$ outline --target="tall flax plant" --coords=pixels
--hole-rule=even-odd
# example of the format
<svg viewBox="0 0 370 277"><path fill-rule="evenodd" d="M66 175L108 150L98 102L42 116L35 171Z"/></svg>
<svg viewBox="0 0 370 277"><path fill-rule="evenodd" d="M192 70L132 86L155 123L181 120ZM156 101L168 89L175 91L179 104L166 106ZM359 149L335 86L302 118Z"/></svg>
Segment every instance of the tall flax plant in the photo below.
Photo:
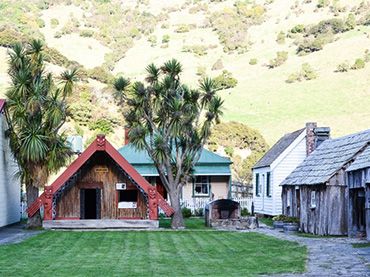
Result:
<svg viewBox="0 0 370 277"><path fill-rule="evenodd" d="M179 61L172 59L159 68L152 64L146 68L147 74L146 83L138 82L131 84L127 79L120 77L115 82L115 98L118 104L125 105L126 112L124 116L130 129L129 136L130 141L136 148L146 151L154 162L161 180L167 191L170 198L171 204L175 211L172 220L172 228L184 228L184 223L181 211L180 198L182 188L191 177L194 166L199 159L203 147L210 135L211 127L219 122L223 101L216 94L218 87L212 79L206 78L200 82L198 89L191 89L180 81L180 75L182 71L182 67Z"/></svg>
<svg viewBox="0 0 370 277"><path fill-rule="evenodd" d="M11 79L11 84L7 91L6 115L9 127L7 134L10 140L10 147L19 166L19 175L26 188L27 206L31 205L38 196L39 190L45 186L50 175L65 165L71 153L64 134L60 130L66 120L67 107L65 98L72 93L74 84L78 78L76 69L64 71L58 79L54 78L52 74L45 71L44 56L43 52L44 48L42 41L35 40L26 44L16 44L9 50L9 75ZM39 212L27 220L29 228L41 226L42 220Z"/></svg>

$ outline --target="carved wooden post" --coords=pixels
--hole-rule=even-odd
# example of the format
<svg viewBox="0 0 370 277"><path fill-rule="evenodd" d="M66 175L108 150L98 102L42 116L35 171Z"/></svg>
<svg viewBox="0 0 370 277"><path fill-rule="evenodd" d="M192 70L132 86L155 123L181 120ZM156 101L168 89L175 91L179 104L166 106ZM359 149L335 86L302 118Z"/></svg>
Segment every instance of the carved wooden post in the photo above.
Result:
<svg viewBox="0 0 370 277"><path fill-rule="evenodd" d="M44 220L51 220L53 219L52 212L52 201L53 197L52 188L51 186L45 186L45 190L44 191L45 195L44 206Z"/></svg>
<svg viewBox="0 0 370 277"><path fill-rule="evenodd" d="M156 187L151 187L148 189L148 193L149 211L149 219L152 220L157 220L158 218L158 202L157 191Z"/></svg>

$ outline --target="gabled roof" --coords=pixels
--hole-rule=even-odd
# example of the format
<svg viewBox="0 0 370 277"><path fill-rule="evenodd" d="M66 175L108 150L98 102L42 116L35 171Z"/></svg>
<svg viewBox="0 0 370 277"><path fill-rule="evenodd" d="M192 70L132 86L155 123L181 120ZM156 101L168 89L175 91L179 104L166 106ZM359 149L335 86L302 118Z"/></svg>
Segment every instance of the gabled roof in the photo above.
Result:
<svg viewBox="0 0 370 277"><path fill-rule="evenodd" d="M99 135L89 146L84 152L80 154L76 160L48 187L49 190L53 195L58 192L67 181L93 156L93 154L99 151L103 151L109 155L132 179L138 186L140 186L147 194L152 186L147 182L145 178L138 173L135 169L106 139L103 135ZM44 192L42 195L41 194L28 209L28 215L33 216L41 206L45 203L45 198L46 196ZM158 206L169 216L173 213L173 209L169 206L162 196L158 194Z"/></svg>
<svg viewBox="0 0 370 277"><path fill-rule="evenodd" d="M349 135L335 139L330 139L326 140L301 163L281 184L284 185L311 185L322 184L326 182L337 172L354 159L355 155L365 148L370 141L370 130L365 130L365 131Z"/></svg>
<svg viewBox="0 0 370 277"><path fill-rule="evenodd" d="M270 150L266 152L266 154L254 165L253 169L270 166L290 145L294 142L305 129L305 128L298 130L291 133L286 134L281 138L280 138L278 142L274 144Z"/></svg>
<svg viewBox="0 0 370 277"><path fill-rule="evenodd" d="M223 157L206 149L203 149L199 159L195 166L194 171L194 175L231 175L230 164L232 163L229 158ZM131 164L132 164L139 173L144 176L158 176L158 173L153 161L145 150L138 150L131 144L127 144L118 150L121 155Z"/></svg>
<svg viewBox="0 0 370 277"><path fill-rule="evenodd" d="M370 168L370 146L368 146L361 154L357 156L353 163L348 167L346 171L352 171L366 168Z"/></svg>

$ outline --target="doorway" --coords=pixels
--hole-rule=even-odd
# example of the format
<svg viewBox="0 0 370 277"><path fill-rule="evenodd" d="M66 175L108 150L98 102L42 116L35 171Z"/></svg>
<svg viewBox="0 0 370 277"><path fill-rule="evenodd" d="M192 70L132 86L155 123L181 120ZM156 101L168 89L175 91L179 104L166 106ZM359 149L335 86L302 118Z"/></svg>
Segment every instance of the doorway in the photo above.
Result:
<svg viewBox="0 0 370 277"><path fill-rule="evenodd" d="M81 215L81 219L100 219L101 196L101 190L99 189L81 189L80 192Z"/></svg>

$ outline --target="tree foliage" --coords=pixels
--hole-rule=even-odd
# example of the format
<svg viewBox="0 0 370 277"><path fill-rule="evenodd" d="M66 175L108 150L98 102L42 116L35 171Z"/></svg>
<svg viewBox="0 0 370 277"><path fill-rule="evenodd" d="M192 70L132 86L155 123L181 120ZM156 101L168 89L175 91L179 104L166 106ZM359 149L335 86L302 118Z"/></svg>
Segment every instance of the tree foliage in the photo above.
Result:
<svg viewBox="0 0 370 277"><path fill-rule="evenodd" d="M52 74L44 71L44 47L41 41L35 40L27 44L15 44L9 54L9 73L12 83L7 92L7 116L9 128L8 133L10 140L10 146L20 168L20 178L26 184L28 205L38 194L29 195L29 191L38 191L33 188L44 187L50 174L57 171L60 167L64 166L70 153L70 149L66 143L65 136L59 132L66 119L66 97L71 94L76 80L76 70L66 71L61 74L59 84L55 82Z"/></svg>
<svg viewBox="0 0 370 277"><path fill-rule="evenodd" d="M124 115L128 126L130 130L129 135L130 141L136 148L146 150L154 162L163 183L170 197L175 213L172 223L173 228L183 227L183 219L181 214L180 199L181 188L191 176L194 165L198 161L203 147L211 133L211 127L221 120L223 100L215 94L218 89L214 80L206 78L201 81L198 89L192 89L181 83L180 76L182 72L182 66L176 59L165 62L160 68L151 63L146 69L147 73L146 82L134 82L131 87L128 81L121 77L116 80L114 87L117 92L115 96L118 102L123 102L130 107L128 112Z"/></svg>

